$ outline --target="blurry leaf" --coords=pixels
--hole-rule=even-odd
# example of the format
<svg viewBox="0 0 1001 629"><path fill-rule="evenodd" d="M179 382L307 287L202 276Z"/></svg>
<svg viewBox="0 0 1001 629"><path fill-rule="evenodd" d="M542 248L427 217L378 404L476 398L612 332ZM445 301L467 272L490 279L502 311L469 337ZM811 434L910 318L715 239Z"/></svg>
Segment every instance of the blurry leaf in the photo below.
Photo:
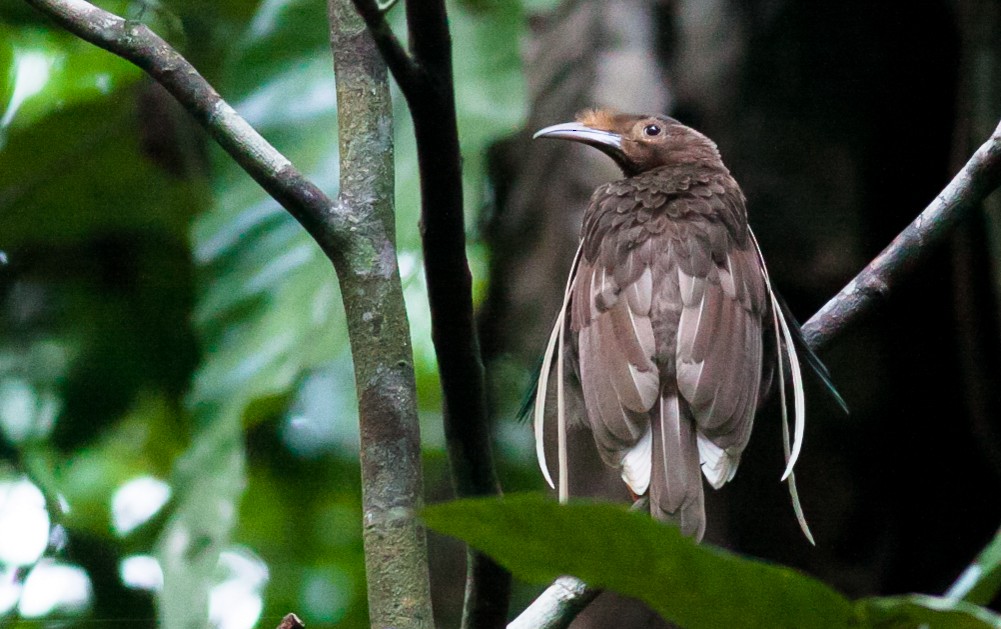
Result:
<svg viewBox="0 0 1001 629"><path fill-rule="evenodd" d="M1001 529L999 529L989 544L982 550L974 561L960 576L944 596L951 599L960 599L964 601L984 606L994 600L1001 588Z"/></svg>
<svg viewBox="0 0 1001 629"><path fill-rule="evenodd" d="M422 515L430 528L464 540L498 560L520 578L542 584L569 573L596 587L604 587L644 601L667 619L689 629L728 627L847 627L853 615L850 601L815 579L788 568L774 566L694 543L674 527L656 522L648 516L608 504L558 504L530 494L499 499L462 500L428 507Z"/></svg>
<svg viewBox="0 0 1001 629"><path fill-rule="evenodd" d="M47 20L43 20L44 27L0 22L0 79L0 133L0 149L9 130L28 126L51 112L63 110L85 102L102 99L114 91L137 80L142 74L141 70L129 63L64 31ZM103 8L121 15L130 3L123 0L101 3ZM153 29L163 26L152 19L147 21Z"/></svg>
<svg viewBox="0 0 1001 629"><path fill-rule="evenodd" d="M450 23L454 39L462 45L456 47L454 66L457 110L463 165L466 207L477 217L486 198L486 148L493 142L520 129L528 112L524 74L522 70L520 45L526 27L520 2L485 2L480 11L451 6Z"/></svg>
<svg viewBox="0 0 1001 629"><path fill-rule="evenodd" d="M931 596L915 595L861 599L856 605L859 617L868 622L864 625L878 629L909 629L923 624L934 629L1001 629L1001 617L988 610L969 603Z"/></svg>
<svg viewBox="0 0 1001 629"><path fill-rule="evenodd" d="M457 117L459 126L467 232L473 236L481 209L488 199L485 152L491 143L519 129L527 112L526 95L519 47L525 28L520 2L487 1L474 3L450 2L448 9L453 41ZM395 137L397 162L396 179L397 239L414 351L419 400L426 419L432 409L440 409L441 401L436 359L430 333L430 321L422 268L418 224L420 208L420 184L412 122L402 97L394 92ZM474 299L478 302L485 294L487 252L472 241L467 252L474 280ZM402 10L390 13L397 34L405 34ZM440 429L440 422L425 423L424 433L433 434Z"/></svg>
<svg viewBox="0 0 1001 629"><path fill-rule="evenodd" d="M278 618L291 608L313 623L343 627L368 627L362 537L359 468L354 458L326 457L313 460L294 459L282 448L273 431L262 431L267 435L255 435L249 475L249 483L236 536L238 542L251 546L268 562L272 575L267 594L264 615Z"/></svg>
<svg viewBox="0 0 1001 629"><path fill-rule="evenodd" d="M164 585L158 604L160 625L168 629L205 626L208 615L209 592L214 582L221 552L228 547L239 509L239 500L245 485L245 465L241 426L238 412L231 408L204 409L188 450L177 461L170 481L176 496L175 509L169 518L158 542L156 555L163 571Z"/></svg>
<svg viewBox="0 0 1001 629"><path fill-rule="evenodd" d="M204 625L209 591L221 551L229 545L245 482L243 419L248 410L261 419L262 403L273 414L275 401L285 399L305 372L348 350L333 268L300 226L256 185L230 158L212 146L214 207L197 219L192 238L200 277L194 323L202 339L204 361L196 374L188 402L197 423L190 448L178 462L173 479L178 505L161 538L157 552L165 573L159 620L166 628ZM337 174L336 117L329 56L301 54L327 46L323 5L296 0L263 3L238 41L238 53L224 64L225 77L218 86L240 113L311 178L329 189ZM282 18L291 16L309 29L283 28ZM300 56L290 61L290 51Z"/></svg>
<svg viewBox="0 0 1001 629"><path fill-rule="evenodd" d="M464 200L468 226L474 225L487 198L485 164L486 148L493 142L520 129L527 112L526 93L519 46L526 27L520 2L498 2L488 1L471 6L463 3L449 3L449 22L454 42L454 66L457 114L463 165ZM419 179L411 118L399 98L396 112L398 169L396 181L399 222L398 242L403 250L416 250L419 245L419 234L415 228L419 210ZM394 13L396 32L403 33L402 12Z"/></svg>
<svg viewBox="0 0 1001 629"><path fill-rule="evenodd" d="M48 117L44 122L14 136L6 148L0 151L0 219L3 225L3 247L9 250L29 244L43 242L50 246L77 241L120 230L166 231L179 240L184 237L191 213L202 201L201 189L197 182L181 181L168 175L143 155L140 149L135 111L128 97L113 103L97 103Z"/></svg>
<svg viewBox="0 0 1001 629"><path fill-rule="evenodd" d="M231 405L239 414L259 398L285 398L304 373L348 351L342 310L332 266L302 228L226 155L213 150L215 207L197 220L193 235L201 287L196 310L196 323L204 342L206 359L197 376L191 398L193 405ZM335 97L329 55L302 56L328 46L323 6L301 0L264 2L238 42L239 53L227 65L223 93L240 95L234 106L301 170L330 191L337 176L337 157ZM288 56L293 53L301 56L293 63Z"/></svg>
<svg viewBox="0 0 1001 629"><path fill-rule="evenodd" d="M87 531L98 536L111 535L111 501L116 490L125 482L141 476L168 477L174 461L186 444L186 434L177 430L180 418L163 397L146 395L140 398L130 412L96 443L74 453L64 461L56 464L56 489L64 496L69 507L64 524ZM28 456L46 456L42 451L29 451Z"/></svg>
<svg viewBox="0 0 1001 629"><path fill-rule="evenodd" d="M4 374L5 369L0 366L0 373L8 377L0 380L0 434L10 443L16 446L21 446L47 437L60 410L61 402L52 388L21 378L14 374Z"/></svg>

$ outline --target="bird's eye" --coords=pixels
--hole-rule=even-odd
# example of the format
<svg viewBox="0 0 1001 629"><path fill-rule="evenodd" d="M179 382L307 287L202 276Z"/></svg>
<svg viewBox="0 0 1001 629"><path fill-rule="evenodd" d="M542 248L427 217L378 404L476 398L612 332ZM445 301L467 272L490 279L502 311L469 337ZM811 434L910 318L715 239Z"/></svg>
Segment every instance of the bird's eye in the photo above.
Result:
<svg viewBox="0 0 1001 629"><path fill-rule="evenodd" d="M654 137L660 135L662 130L660 126L655 124L650 124L645 126L643 130L645 135L649 137Z"/></svg>

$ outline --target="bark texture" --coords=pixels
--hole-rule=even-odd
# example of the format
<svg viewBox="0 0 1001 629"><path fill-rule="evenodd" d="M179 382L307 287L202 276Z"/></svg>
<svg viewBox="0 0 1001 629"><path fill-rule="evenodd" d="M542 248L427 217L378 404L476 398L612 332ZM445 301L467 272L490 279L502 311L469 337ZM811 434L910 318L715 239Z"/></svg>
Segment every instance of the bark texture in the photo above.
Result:
<svg viewBox="0 0 1001 629"><path fill-rule="evenodd" d="M425 531L416 516L423 503L419 426L410 335L395 250L393 137L392 108L386 68L370 34L349 0L330 0L328 6L337 93L341 164L339 202L352 210L351 253L338 268L347 317L359 400L363 523L370 621L373 627L433 627Z"/></svg>

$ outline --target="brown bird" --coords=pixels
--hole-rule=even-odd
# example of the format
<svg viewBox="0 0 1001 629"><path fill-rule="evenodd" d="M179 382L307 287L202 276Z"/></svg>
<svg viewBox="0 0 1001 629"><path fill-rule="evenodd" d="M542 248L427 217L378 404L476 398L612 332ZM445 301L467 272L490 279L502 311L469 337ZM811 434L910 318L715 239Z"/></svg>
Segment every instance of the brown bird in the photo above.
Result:
<svg viewBox="0 0 1001 629"><path fill-rule="evenodd" d="M702 475L716 489L733 478L748 440L759 402L773 382L778 382L782 404L786 468L782 480L788 480L796 515L807 538L813 541L799 505L792 471L801 449L805 419L804 399L798 347L829 385L826 370L802 342L798 326L773 292L761 252L749 227L743 193L723 163L715 143L702 134L664 115L630 115L592 109L581 114L576 122L546 127L533 137L573 140L597 148L615 161L626 177L597 187L584 214L580 244L573 263L562 307L547 347L535 396L534 416L538 458L545 478L553 486L542 444L547 389L552 363L556 368L560 499L567 498L567 467L564 363L568 364L580 383L587 424L603 461L617 470L635 495L648 495L652 516L677 523L683 533L701 540L705 527ZM793 384L794 439L789 439L785 385L787 368Z"/></svg>

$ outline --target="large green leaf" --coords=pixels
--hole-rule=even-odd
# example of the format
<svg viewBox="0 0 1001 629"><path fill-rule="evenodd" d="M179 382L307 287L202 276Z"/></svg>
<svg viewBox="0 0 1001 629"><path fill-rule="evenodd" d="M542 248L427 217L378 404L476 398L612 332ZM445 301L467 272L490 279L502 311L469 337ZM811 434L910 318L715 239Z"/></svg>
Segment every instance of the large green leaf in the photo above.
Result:
<svg viewBox="0 0 1001 629"><path fill-rule="evenodd" d="M697 545L674 528L611 504L578 503L562 506L532 494L493 499L464 500L428 507L423 517L430 528L462 539L494 557L519 577L537 583L547 583L561 574L573 574L591 585L614 590L645 602L667 619L689 629L728 627L847 627L853 616L852 605L846 598L817 580L793 570L741 557L722 550Z"/></svg>
<svg viewBox="0 0 1001 629"><path fill-rule="evenodd" d="M1001 617L986 609L963 601L923 595L865 598L853 603L831 588L802 573L692 542L673 527L615 505L579 502L561 506L531 493L501 498L462 500L427 507L423 517L430 528L464 540L494 557L520 577L534 583L548 583L561 574L573 574L593 586L610 589L645 602L667 619L689 629L744 626L755 627L808 627L812 629L862 627L901 629L924 625L940 629L999 629Z"/></svg>

